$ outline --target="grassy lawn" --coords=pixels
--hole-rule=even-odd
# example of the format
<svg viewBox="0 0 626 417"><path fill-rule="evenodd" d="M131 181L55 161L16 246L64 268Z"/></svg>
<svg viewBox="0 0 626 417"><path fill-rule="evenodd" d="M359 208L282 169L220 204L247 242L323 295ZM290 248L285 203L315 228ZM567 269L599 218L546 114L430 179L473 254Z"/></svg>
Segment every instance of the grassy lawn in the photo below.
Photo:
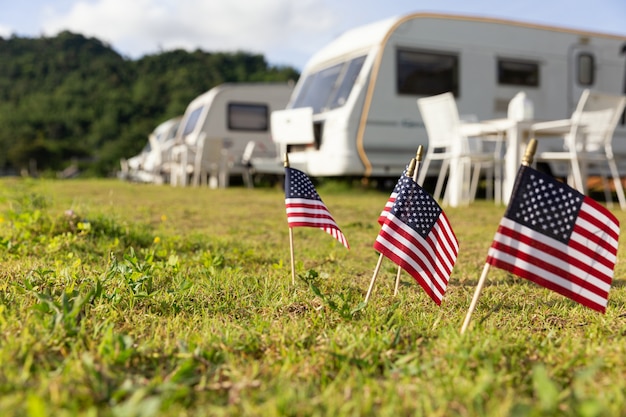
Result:
<svg viewBox="0 0 626 417"><path fill-rule="evenodd" d="M134 184L111 180L39 180L1 179L0 190L0 416L226 416L626 416L626 249L621 241L607 313L600 314L529 282L492 267L468 331L462 337L459 332L504 208L482 199L469 207L445 209L460 243L459 257L441 306L435 305L408 274L403 274L398 296L393 296L396 266L385 259L368 306L362 304L379 255L371 248L378 232L377 217L390 194L327 182L317 189L352 246L349 251L320 229L294 228L297 283L292 286L287 223L282 189L274 188L215 190ZM626 225L626 213L614 210L621 223Z"/></svg>

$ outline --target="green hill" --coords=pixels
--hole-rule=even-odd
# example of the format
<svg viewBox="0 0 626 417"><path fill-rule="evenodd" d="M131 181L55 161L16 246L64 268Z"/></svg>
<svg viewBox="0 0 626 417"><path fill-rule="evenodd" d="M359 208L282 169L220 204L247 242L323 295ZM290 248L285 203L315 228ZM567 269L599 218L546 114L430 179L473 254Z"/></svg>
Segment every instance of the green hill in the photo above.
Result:
<svg viewBox="0 0 626 417"><path fill-rule="evenodd" d="M54 37L28 38L14 36L8 39L0 38L0 172L7 173L28 170L32 173L52 173L63 169L77 160L83 174L91 176L109 176L118 168L120 158L135 155L144 146L150 131L162 121L182 114L190 100L219 84L226 82L251 82L296 80L299 74L295 68L270 66L262 55L243 52L214 53L197 50L192 52L173 50L132 60L120 55L104 42L69 32L63 32Z"/></svg>

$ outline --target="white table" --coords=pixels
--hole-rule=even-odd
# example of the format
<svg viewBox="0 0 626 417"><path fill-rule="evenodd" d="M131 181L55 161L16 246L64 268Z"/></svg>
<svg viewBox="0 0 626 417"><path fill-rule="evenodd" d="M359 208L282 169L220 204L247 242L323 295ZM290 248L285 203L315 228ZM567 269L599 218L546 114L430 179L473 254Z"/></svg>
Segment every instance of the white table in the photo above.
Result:
<svg viewBox="0 0 626 417"><path fill-rule="evenodd" d="M502 199L504 204L508 204L518 170L527 145L529 141L530 137L531 126L539 121L533 120L524 120L518 121L506 118L485 120L475 123L467 123L462 125L462 131L465 136L482 136L486 134L501 133L503 138L506 142L506 151L504 159L504 166L502 182ZM463 197L463 170L459 160L452 159L450 165L450 173L449 182L447 187L448 197L448 205L452 207L460 206L468 203L467 199Z"/></svg>
<svg viewBox="0 0 626 417"><path fill-rule="evenodd" d="M533 134L533 128L537 129L539 125L544 126L551 126L549 132L549 136L558 137L562 137L570 131L571 124L568 119L550 121L540 120L516 120L504 118L502 119L493 119L480 122L492 126L504 133L504 138L506 142L506 149L503 174L503 203L508 204L519 169L528 144Z"/></svg>

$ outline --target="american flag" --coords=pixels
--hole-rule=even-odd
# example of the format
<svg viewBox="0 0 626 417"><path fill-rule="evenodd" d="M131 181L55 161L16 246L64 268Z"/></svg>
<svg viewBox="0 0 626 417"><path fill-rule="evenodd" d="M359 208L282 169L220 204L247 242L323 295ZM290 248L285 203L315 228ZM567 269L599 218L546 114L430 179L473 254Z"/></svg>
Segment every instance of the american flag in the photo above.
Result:
<svg viewBox="0 0 626 417"><path fill-rule="evenodd" d="M618 220L605 208L590 198L551 177L526 166L522 166L519 171L510 203L501 221L493 242L488 252L487 263L539 284L597 311L605 313L615 264L620 230Z"/></svg>
<svg viewBox="0 0 626 417"><path fill-rule="evenodd" d="M398 181L395 186L383 209L379 217L377 221L381 226L385 221L389 212L393 206L399 190L402 183L401 179L406 176L407 171L409 167L406 167Z"/></svg>
<svg viewBox="0 0 626 417"><path fill-rule="evenodd" d="M347 240L339 228L325 205L316 191L314 186L306 174L294 168L286 167L285 172L285 201L289 227L317 227L327 232L349 249L349 245Z"/></svg>
<svg viewBox="0 0 626 417"><path fill-rule="evenodd" d="M430 194L422 188L410 177L402 176L399 181L399 186L394 204L388 213L374 244L375 249L408 272L422 287L431 298L440 306L443 297L458 254L458 241L444 212Z"/></svg>

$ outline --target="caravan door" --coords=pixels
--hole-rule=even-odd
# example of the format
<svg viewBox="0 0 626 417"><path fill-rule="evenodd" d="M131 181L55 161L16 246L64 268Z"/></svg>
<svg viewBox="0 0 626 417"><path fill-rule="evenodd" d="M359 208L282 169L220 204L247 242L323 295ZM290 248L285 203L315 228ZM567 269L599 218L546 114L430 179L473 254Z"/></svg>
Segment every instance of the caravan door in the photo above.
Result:
<svg viewBox="0 0 626 417"><path fill-rule="evenodd" d="M568 77L568 111L567 117L573 113L577 105L583 90L588 89L593 89L596 84L596 79L597 75L596 70L598 63L598 55L592 46L584 43L582 38L581 43L573 45L570 49L568 63L569 72Z"/></svg>

